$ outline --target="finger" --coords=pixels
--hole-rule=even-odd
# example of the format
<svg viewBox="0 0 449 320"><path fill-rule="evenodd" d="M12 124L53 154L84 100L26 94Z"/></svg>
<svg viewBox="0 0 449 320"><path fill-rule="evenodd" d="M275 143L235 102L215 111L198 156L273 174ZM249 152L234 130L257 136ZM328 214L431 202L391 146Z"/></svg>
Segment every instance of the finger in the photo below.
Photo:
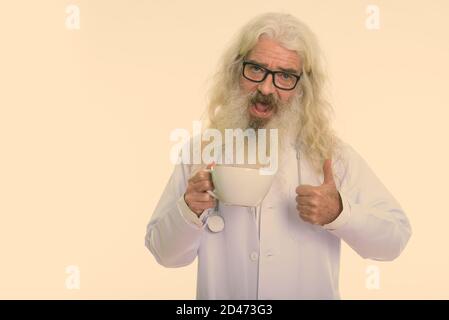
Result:
<svg viewBox="0 0 449 320"><path fill-rule="evenodd" d="M323 166L323 173L324 179L323 184L335 184L333 175L332 164L332 160L330 159L326 159Z"/></svg>
<svg viewBox="0 0 449 320"><path fill-rule="evenodd" d="M319 205L319 201L314 197L309 197L311 196L305 197L297 196L296 199L296 203L299 205L301 205L313 207L317 207Z"/></svg>
<svg viewBox="0 0 449 320"><path fill-rule="evenodd" d="M209 163L206 168L209 169L211 169L214 165L215 167L215 162L214 161L210 163Z"/></svg>
<svg viewBox="0 0 449 320"><path fill-rule="evenodd" d="M319 221L313 216L304 215L300 214L300 217L305 221L314 225L319 225Z"/></svg>
<svg viewBox="0 0 449 320"><path fill-rule="evenodd" d="M310 216L300 213L300 218L305 221L311 223L313 223L313 219Z"/></svg>
<svg viewBox="0 0 449 320"><path fill-rule="evenodd" d="M211 201L213 198L208 193L204 192L199 193L195 191L189 191L191 192L186 192L184 197L186 202L190 203L189 204L189 205L193 202L204 202Z"/></svg>
<svg viewBox="0 0 449 320"><path fill-rule="evenodd" d="M208 180L204 180L193 183L193 189L197 192L204 192L208 190L213 190L214 188L212 181Z"/></svg>
<svg viewBox="0 0 449 320"><path fill-rule="evenodd" d="M193 201L191 195L192 194L185 194L184 198L186 203L190 209L194 212L199 215L200 214L206 209L215 207L217 203L215 199L214 199L210 201L203 201L205 202L199 201Z"/></svg>
<svg viewBox="0 0 449 320"><path fill-rule="evenodd" d="M196 210L202 210L200 211L207 209L214 208L216 205L215 201L211 201L207 202L192 202L191 204L191 208L193 208Z"/></svg>
<svg viewBox="0 0 449 320"><path fill-rule="evenodd" d="M189 198L190 201L195 202L206 202L214 200L216 198L214 198L209 194L205 192L192 192Z"/></svg>
<svg viewBox="0 0 449 320"><path fill-rule="evenodd" d="M309 206L297 205L296 207L297 211L301 214L308 215L313 215L314 213L313 208Z"/></svg>
<svg viewBox="0 0 449 320"><path fill-rule="evenodd" d="M204 170L200 170L202 171L197 172L189 181L193 183L194 183L205 180L211 180L211 176L210 172Z"/></svg>
<svg viewBox="0 0 449 320"><path fill-rule="evenodd" d="M297 206L296 208L299 214L302 215L307 216L311 218L319 216L317 210L318 209L307 206Z"/></svg>
<svg viewBox="0 0 449 320"><path fill-rule="evenodd" d="M317 209L315 206L313 206L306 204L298 204L297 203L296 208L299 209L310 211L313 211Z"/></svg>
<svg viewBox="0 0 449 320"><path fill-rule="evenodd" d="M317 195L317 188L319 187L308 185L300 185L295 190L297 195L302 196L310 196Z"/></svg>

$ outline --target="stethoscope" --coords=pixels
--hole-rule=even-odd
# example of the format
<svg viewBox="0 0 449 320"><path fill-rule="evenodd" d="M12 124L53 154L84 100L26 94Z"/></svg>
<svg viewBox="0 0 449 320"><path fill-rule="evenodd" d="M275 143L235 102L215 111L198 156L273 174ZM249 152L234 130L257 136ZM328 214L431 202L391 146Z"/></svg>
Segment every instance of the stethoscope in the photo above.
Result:
<svg viewBox="0 0 449 320"><path fill-rule="evenodd" d="M208 227L209 230L214 233L218 233L223 231L224 229L225 223L224 218L220 215L219 210L219 201L217 196L211 191L207 191L208 194L212 196L216 200L216 204L212 213L207 214L206 219L206 223ZM207 171L211 172L211 169L207 169Z"/></svg>
<svg viewBox="0 0 449 320"><path fill-rule="evenodd" d="M225 222L224 218L220 215L219 208L219 201L220 200L216 199L216 205L214 208L213 212L209 214L206 218L206 222L209 230L214 233L218 233L223 231L225 226ZM299 150L296 151L297 165L298 185L300 184L301 180L300 154ZM255 209L254 210L255 217L259 226L259 233L260 231L260 221L261 207L259 210L259 214L257 214L257 207L251 207Z"/></svg>
<svg viewBox="0 0 449 320"><path fill-rule="evenodd" d="M224 218L220 215L218 208L218 200L216 200L216 205L213 212L207 217L207 225L210 231L214 233L222 232L224 230L225 224Z"/></svg>
<svg viewBox="0 0 449 320"><path fill-rule="evenodd" d="M219 200L216 200L216 205L213 212L207 216L206 221L209 230L214 233L218 233L223 231L225 226L225 222L224 218L220 215L218 207ZM262 209L259 209L259 213L257 213L257 207L247 207L250 208L254 208L254 210L255 218L259 226L259 231L260 229L260 210ZM259 207L261 208L260 204Z"/></svg>

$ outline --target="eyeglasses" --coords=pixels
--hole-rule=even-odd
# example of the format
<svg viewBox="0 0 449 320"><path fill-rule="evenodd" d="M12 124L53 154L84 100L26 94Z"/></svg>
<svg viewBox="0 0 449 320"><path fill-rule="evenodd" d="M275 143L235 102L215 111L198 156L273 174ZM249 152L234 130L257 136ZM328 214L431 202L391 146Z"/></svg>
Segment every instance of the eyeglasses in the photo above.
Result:
<svg viewBox="0 0 449 320"><path fill-rule="evenodd" d="M284 90L293 90L296 86L302 74L298 75L284 71L272 71L255 63L244 61L243 64L243 77L251 81L259 83L265 80L270 73L272 76L273 85L278 88Z"/></svg>

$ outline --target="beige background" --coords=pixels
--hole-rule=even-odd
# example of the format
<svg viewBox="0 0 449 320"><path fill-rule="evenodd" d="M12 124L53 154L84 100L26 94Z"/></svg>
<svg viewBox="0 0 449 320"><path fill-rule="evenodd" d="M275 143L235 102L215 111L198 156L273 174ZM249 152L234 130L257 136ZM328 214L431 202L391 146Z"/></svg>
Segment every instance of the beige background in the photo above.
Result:
<svg viewBox="0 0 449 320"><path fill-rule="evenodd" d="M402 205L411 221L414 233L403 255L394 262L383 263L361 259L344 245L341 269L341 292L344 299L373 298L449 298L449 255L447 250L449 217L447 189L449 154L447 147L449 107L447 80L449 73L449 2L444 0L420 1L375 1L353 0L337 1L173 1L10 1L0 3L0 150L0 298L103 298L140 299L195 298L196 264L181 269L166 269L158 265L144 246L145 227L171 172L169 132L176 128L192 129L192 121L199 118L204 108L207 83L228 40L248 19L261 12L279 10L291 13L304 20L317 34L328 59L336 117L335 126L340 135L360 153ZM70 31L65 26L66 6L72 3L80 7L80 30ZM365 27L366 8L371 3L380 8L380 29L372 32ZM68 265L79 266L81 286L79 290L68 290L65 285ZM380 269L380 289L366 288L367 269L372 264Z"/></svg>

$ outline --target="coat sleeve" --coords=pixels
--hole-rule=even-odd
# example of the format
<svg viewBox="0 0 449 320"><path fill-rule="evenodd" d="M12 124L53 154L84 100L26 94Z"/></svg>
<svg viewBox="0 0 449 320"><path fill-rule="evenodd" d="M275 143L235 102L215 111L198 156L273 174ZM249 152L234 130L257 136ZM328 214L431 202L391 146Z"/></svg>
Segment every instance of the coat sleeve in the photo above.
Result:
<svg viewBox="0 0 449 320"><path fill-rule="evenodd" d="M363 158L350 146L346 145L344 156L343 174L339 191L342 199L345 222L330 232L343 240L362 257L382 261L392 260L399 256L405 247L411 235L411 226L403 210L397 201L376 176Z"/></svg>
<svg viewBox="0 0 449 320"><path fill-rule="evenodd" d="M189 167L183 164L177 164L164 190L147 227L145 239L145 245L154 256L158 263L166 267L180 267L190 264L196 258L204 225L202 226L194 224L186 218L185 211L187 206L185 203L183 196L186 189L190 172Z"/></svg>

